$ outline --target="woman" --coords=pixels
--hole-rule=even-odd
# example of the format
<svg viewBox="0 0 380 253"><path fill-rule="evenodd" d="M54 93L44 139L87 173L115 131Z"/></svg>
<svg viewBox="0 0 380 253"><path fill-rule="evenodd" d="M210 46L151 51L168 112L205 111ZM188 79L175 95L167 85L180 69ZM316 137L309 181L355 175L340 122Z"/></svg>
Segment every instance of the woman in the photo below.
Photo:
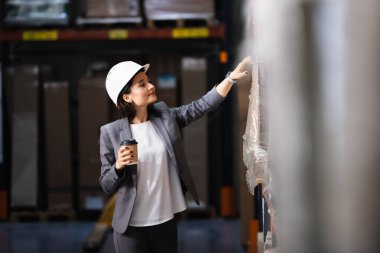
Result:
<svg viewBox="0 0 380 253"><path fill-rule="evenodd" d="M247 56L233 71L228 73L224 80L201 98L186 105L174 108L168 108L163 102L155 103L157 99L154 85L150 83L147 73L149 64L143 66L130 61L119 63L112 67L107 76L106 87L109 96L123 115L123 118L101 127L100 140L101 169L100 184L105 192L109 194L117 193L117 198L112 223L114 231L114 243L116 252L125 253L141 252L146 253L168 253L177 252L177 225L173 214L186 210L184 192L188 190L195 201L199 205L199 200L185 156L180 129L214 109L222 102L235 82L248 74L244 67L252 61ZM131 165L134 154L132 149L126 146L120 146L121 141L135 138L138 143L138 164Z"/></svg>

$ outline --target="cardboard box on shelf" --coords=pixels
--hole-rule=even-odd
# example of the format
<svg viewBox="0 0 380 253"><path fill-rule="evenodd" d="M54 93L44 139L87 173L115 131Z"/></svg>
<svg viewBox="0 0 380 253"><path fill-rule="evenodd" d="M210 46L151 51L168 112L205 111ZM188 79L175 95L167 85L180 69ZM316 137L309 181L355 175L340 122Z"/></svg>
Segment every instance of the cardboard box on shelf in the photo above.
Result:
<svg viewBox="0 0 380 253"><path fill-rule="evenodd" d="M13 82L9 87L11 96L10 100L12 111L11 120L12 130L11 143L12 149L11 166L12 170L11 175L11 192L10 203L11 207L37 207L38 185L38 119L37 115L38 111L38 96L39 68L35 65L16 65L10 72L12 76Z"/></svg>
<svg viewBox="0 0 380 253"><path fill-rule="evenodd" d="M167 54L158 53L156 54L150 55L148 61L151 65L147 73L149 77L152 81L151 82L155 85L158 101L162 101L166 103L169 107L178 106L179 102L178 95L178 77L180 74L181 69L180 65L181 59L180 55L175 53Z"/></svg>
<svg viewBox="0 0 380 253"><path fill-rule="evenodd" d="M93 18L100 18L121 17L133 17L140 16L139 0L86 0L86 17Z"/></svg>
<svg viewBox="0 0 380 253"><path fill-rule="evenodd" d="M108 73L101 71L94 72L90 72L79 80L78 101L79 143L79 187L81 192L84 190L81 188L96 187L100 188L98 180L100 173L99 140L100 130L101 126L109 122L110 118L110 110L109 106L110 100L106 92L105 85L105 79Z"/></svg>
<svg viewBox="0 0 380 253"><path fill-rule="evenodd" d="M66 24L68 20L68 10L69 0L62 0L58 1L54 0L36 1L20 0L16 1L12 0L5 1L5 22L15 24L31 25L50 24L58 23L62 24Z"/></svg>
<svg viewBox="0 0 380 253"><path fill-rule="evenodd" d="M176 89L158 89L160 88L156 89L156 93L158 101L160 101L165 102L168 107L174 107L178 105L177 98L177 93Z"/></svg>
<svg viewBox="0 0 380 253"><path fill-rule="evenodd" d="M47 189L49 193L48 202L48 208L58 205L65 204L71 206L71 195L70 195L72 183L71 172L71 153L70 140L69 105L68 82L44 82L45 130L45 152L47 179ZM57 189L66 189L60 196L59 200L55 198L52 198L50 192L54 191Z"/></svg>
<svg viewBox="0 0 380 253"><path fill-rule="evenodd" d="M204 117L192 123L183 130L185 150L199 195L201 202L208 204L208 149L207 118ZM207 64L206 59L200 58L184 57L182 60L182 72L181 76L182 82L182 104L185 104L202 97L207 92Z"/></svg>
<svg viewBox="0 0 380 253"><path fill-rule="evenodd" d="M99 159L99 141L100 127L109 122L109 99L104 85L105 81L106 73L104 73L91 76L84 76L79 82L78 110L79 132L79 160L84 161L96 159Z"/></svg>

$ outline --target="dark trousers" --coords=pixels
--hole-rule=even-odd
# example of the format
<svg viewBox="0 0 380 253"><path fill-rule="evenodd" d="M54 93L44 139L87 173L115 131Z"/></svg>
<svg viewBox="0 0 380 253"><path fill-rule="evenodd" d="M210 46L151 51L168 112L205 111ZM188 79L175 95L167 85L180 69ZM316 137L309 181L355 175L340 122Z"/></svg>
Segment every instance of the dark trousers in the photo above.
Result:
<svg viewBox="0 0 380 253"><path fill-rule="evenodd" d="M114 231L113 238L114 236L114 244L116 253L178 253L178 245L177 222L175 218L164 223L158 225L143 227L133 227L129 226L124 234L121 234Z"/></svg>

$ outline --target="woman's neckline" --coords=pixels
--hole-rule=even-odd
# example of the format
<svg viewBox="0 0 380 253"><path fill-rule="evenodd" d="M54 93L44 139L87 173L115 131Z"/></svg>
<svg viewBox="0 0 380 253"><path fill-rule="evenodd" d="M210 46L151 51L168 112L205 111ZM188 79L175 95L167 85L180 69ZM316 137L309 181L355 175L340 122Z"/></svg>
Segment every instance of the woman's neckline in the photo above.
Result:
<svg viewBox="0 0 380 253"><path fill-rule="evenodd" d="M140 125L145 124L151 121L149 120L146 121L137 123L130 123L130 125Z"/></svg>

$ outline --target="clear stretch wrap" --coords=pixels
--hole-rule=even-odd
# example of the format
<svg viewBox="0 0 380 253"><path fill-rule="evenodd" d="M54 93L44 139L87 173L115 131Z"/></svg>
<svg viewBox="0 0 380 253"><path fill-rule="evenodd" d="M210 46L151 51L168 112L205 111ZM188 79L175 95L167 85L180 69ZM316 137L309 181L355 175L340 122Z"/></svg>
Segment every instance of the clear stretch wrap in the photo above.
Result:
<svg viewBox="0 0 380 253"><path fill-rule="evenodd" d="M5 11L5 22L13 24L33 25L50 24L66 24L68 21L68 7L71 1L67 0L47 0L43 1L31 0L9 0L4 3Z"/></svg>
<svg viewBox="0 0 380 253"><path fill-rule="evenodd" d="M257 184L262 183L270 180L265 180L265 171L267 170L268 158L268 153L265 147L261 145L261 135L260 128L261 124L260 99L259 70L258 64L254 64L252 70L252 84L249 97L249 103L247 119L246 129L245 133L243 137L243 161L247 169L246 176L247 183L250 193L254 195L254 189Z"/></svg>
<svg viewBox="0 0 380 253"><path fill-rule="evenodd" d="M153 20L161 20L184 19L212 19L214 16L214 1L210 0L144 0L144 6L147 18Z"/></svg>
<svg viewBox="0 0 380 253"><path fill-rule="evenodd" d="M85 0L86 16L88 18L100 18L133 17L141 17L140 13L139 2L138 0Z"/></svg>

